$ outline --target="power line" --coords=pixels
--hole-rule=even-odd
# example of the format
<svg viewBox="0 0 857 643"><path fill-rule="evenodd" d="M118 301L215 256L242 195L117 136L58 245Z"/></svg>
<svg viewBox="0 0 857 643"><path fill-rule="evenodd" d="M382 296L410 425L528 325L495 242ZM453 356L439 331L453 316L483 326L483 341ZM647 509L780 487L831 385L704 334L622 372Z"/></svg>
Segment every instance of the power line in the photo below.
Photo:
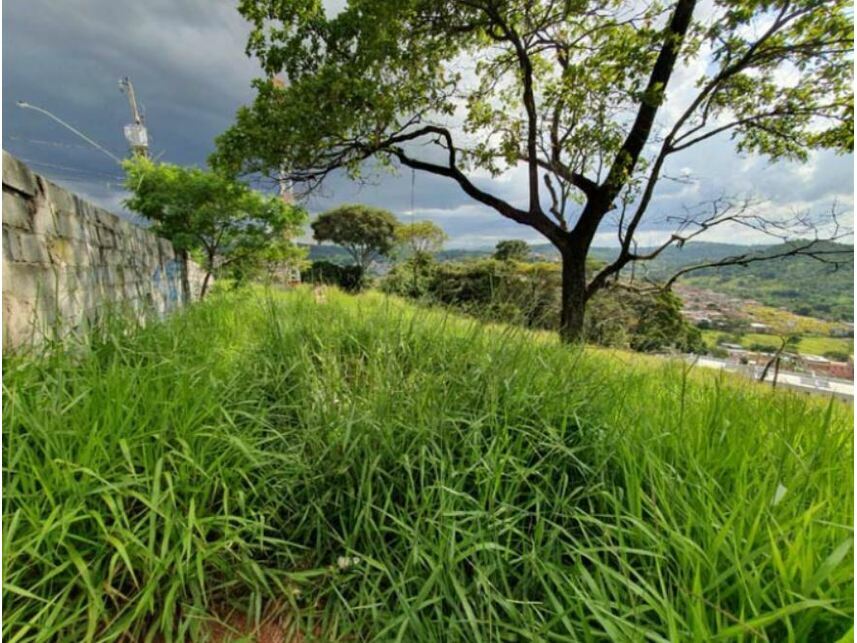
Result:
<svg viewBox="0 0 857 643"><path fill-rule="evenodd" d="M45 145L62 148L77 149L92 150L91 146L79 144L69 143L39 139L34 139L13 135L7 137L11 140Z"/></svg>
<svg viewBox="0 0 857 643"><path fill-rule="evenodd" d="M78 184L92 186L103 186L112 191L120 188L124 190L124 185L108 181L98 180L94 180L80 177L60 176L56 176L51 178L57 182Z"/></svg>
<svg viewBox="0 0 857 643"><path fill-rule="evenodd" d="M107 155L118 164L122 163L121 159L79 130L75 128L50 112L44 109L21 100L17 102L19 107L26 109L31 109L43 114L71 131Z"/></svg>
<svg viewBox="0 0 857 643"><path fill-rule="evenodd" d="M21 160L29 164L34 165L72 172L84 175L97 175L118 180L124 180L124 177L116 175L103 171L78 168L52 163L38 161L31 159L20 157Z"/></svg>

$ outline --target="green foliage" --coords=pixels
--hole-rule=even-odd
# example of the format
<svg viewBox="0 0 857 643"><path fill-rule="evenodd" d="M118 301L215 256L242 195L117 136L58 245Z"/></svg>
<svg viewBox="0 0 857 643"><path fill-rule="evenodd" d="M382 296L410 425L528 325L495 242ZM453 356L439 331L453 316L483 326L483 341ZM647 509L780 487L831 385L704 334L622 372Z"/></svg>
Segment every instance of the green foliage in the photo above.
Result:
<svg viewBox="0 0 857 643"><path fill-rule="evenodd" d="M430 255L440 251L448 237L442 228L433 222L427 220L410 223L399 224L396 231L396 241L413 255L420 254Z"/></svg>
<svg viewBox="0 0 857 643"><path fill-rule="evenodd" d="M247 271L251 264L263 262L293 252L289 239L297 233L306 220L306 213L300 208L289 205L275 197L267 197L234 180L219 173L152 161L146 158L136 157L125 162L126 186L132 195L124 204L150 221L154 232L172 241L175 246L201 256L207 275L234 268L238 272Z"/></svg>
<svg viewBox="0 0 857 643"><path fill-rule="evenodd" d="M527 243L521 240L503 240L497 243L493 256L494 259L502 261L524 261L530 256L530 249Z"/></svg>
<svg viewBox="0 0 857 643"><path fill-rule="evenodd" d="M380 287L383 292L418 299L429 297L431 287L435 283L434 274L437 268L437 263L431 254L418 252L392 268L380 282Z"/></svg>
<svg viewBox="0 0 857 643"><path fill-rule="evenodd" d="M700 331L688 323L681 314L682 303L679 297L670 292L661 292L656 295L648 297L639 297L635 302L638 322L635 327L631 347L644 352L659 351L666 348L675 348L683 352L705 352L705 345Z"/></svg>
<svg viewBox="0 0 857 643"><path fill-rule="evenodd" d="M437 263L424 259L415 267L413 261L396 266L380 283L383 291L448 306L487 321L518 324L533 328L555 330L559 324L561 299L561 275L559 264L546 262L525 263L508 260L488 260ZM607 346L627 347L646 352L655 352L670 348L686 352L706 352L701 333L682 318L680 300L672 294L651 295L622 289L610 289L597 293L588 305L585 332L586 341Z"/></svg>
<svg viewBox="0 0 857 643"><path fill-rule="evenodd" d="M485 320L521 324L532 327L554 329L558 327L560 273L556 264L522 264L491 259L479 261L455 263L449 262L439 264L432 274L432 278L428 285L428 293L431 301L458 309Z"/></svg>
<svg viewBox="0 0 857 643"><path fill-rule="evenodd" d="M587 307L586 337L589 341L608 346L626 347L643 352L659 352L669 350L697 353L707 352L707 348L700 331L688 323L681 314L681 301L676 295L667 292L653 293L643 293L619 287L604 289L597 292Z"/></svg>
<svg viewBox="0 0 857 643"><path fill-rule="evenodd" d="M399 224L395 217L388 211L364 205L343 205L321 214L311 223L315 240L319 242L332 242L346 249L350 254L355 265L364 271L379 257L389 254L394 248Z"/></svg>
<svg viewBox="0 0 857 643"><path fill-rule="evenodd" d="M310 265L307 259L308 249L293 243L289 235L283 235L278 238L273 239L257 252L247 254L230 264L225 274L235 282L236 286L244 285L249 282L258 280L269 282L277 278L285 271L293 269L300 271Z"/></svg>
<svg viewBox="0 0 857 643"><path fill-rule="evenodd" d="M235 609L252 623L273 604L310 639L359 641L746 640L837 641L851 629L853 616L853 407L783 392L675 363L599 350L577 351L511 328L493 328L372 294L354 298L333 293L320 305L305 291L263 298L240 290L131 333L122 327L82 350L3 360L3 640L208 641L207 620Z"/></svg>
<svg viewBox="0 0 857 643"><path fill-rule="evenodd" d="M586 174L618 152L628 128L625 117L641 103L656 105L663 101L663 88L645 94L645 84L665 36L663 15L674 7L653 3L637 9L633 22L623 17L631 7L623 1L603 5L517 0L496 5L429 0L390 3L386 0L353 1L335 15L327 15L322 4L295 0L244 0L239 9L253 27L247 51L261 60L268 73L284 72L291 82L284 88L271 81L257 81L258 96L253 107L239 110L237 124L220 138L216 158L225 166L247 171L278 167L285 154L291 167L318 168L333 160L355 173L366 154L376 153L383 162L395 156L384 142L402 131L407 121L426 112L452 116L456 105L452 96L462 96L466 107L464 127L479 143L458 150L460 163L497 173L518 163L527 143L528 123L523 117L524 63L537 90L534 108L546 133L551 126L564 133L556 153L572 170ZM799 5L719 2L698 17L681 45L684 60L710 47L711 59L698 83L701 99L697 109L710 118L721 115L734 125L726 129L742 148L777 158L804 158L810 149L825 148L848 152L852 147L851 39L852 17L847 1L824 3L805 2ZM475 84L456 71L455 60L464 54L478 60ZM767 38L761 38L777 13L781 17ZM520 35L532 32L534 43Z"/></svg>
<svg viewBox="0 0 857 643"><path fill-rule="evenodd" d="M302 281L310 283L333 285L343 289L347 292L358 292L366 287L366 273L358 266L345 266L322 260L314 261L301 272Z"/></svg>

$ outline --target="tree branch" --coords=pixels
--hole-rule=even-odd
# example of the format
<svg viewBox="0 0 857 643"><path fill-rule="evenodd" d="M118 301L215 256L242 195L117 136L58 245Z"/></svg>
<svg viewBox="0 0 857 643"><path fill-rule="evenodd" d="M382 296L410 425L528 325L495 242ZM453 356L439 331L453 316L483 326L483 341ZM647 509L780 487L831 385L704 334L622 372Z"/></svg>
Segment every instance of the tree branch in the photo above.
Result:
<svg viewBox="0 0 857 643"><path fill-rule="evenodd" d="M764 255L754 255L750 253L741 254L710 262L706 262L682 268L665 281L662 287L666 289L671 288L675 281L683 275L708 268L717 268L736 265L745 266L754 263L794 256L805 256L837 267L853 262L853 249L817 249L817 246L824 241L820 239L814 239L776 253Z"/></svg>
<svg viewBox="0 0 857 643"><path fill-rule="evenodd" d="M604 199L609 205L627 181L635 166L651 132L657 112L663 101L667 85L673 72L684 38L690 26L695 6L695 0L678 0L667 30L664 41L653 68L633 125L611 166L604 184Z"/></svg>

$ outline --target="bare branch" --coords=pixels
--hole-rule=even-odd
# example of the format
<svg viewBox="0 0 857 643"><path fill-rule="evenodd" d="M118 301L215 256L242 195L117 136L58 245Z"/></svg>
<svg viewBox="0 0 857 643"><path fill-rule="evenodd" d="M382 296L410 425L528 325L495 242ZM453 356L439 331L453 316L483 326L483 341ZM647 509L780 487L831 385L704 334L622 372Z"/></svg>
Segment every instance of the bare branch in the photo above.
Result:
<svg viewBox="0 0 857 643"><path fill-rule="evenodd" d="M796 256L805 256L830 265L837 267L853 262L853 248L833 249L818 248L824 240L814 239L801 243L797 243L792 247L779 252L767 254L744 254L727 257L718 261L708 262L686 267L678 271L663 284L664 289L671 288L675 281L683 275L708 268L717 268L736 265L745 266L754 263Z"/></svg>
<svg viewBox="0 0 857 643"><path fill-rule="evenodd" d="M835 268L853 259L853 248L831 248L824 243L848 240L854 231L840 222L840 213L835 202L825 215L815 216L807 212L799 212L787 217L774 217L760 211L760 206L749 198L737 202L722 196L694 209L685 208L684 215L669 216L664 220L677 224L668 239L645 253L630 250L631 240L625 235L618 257L596 274L586 289L590 296L606 284L610 276L617 276L626 265L654 260L671 246L680 247L714 228L727 224L742 226L788 245L780 251L752 251L710 262L704 262L683 268L660 284L651 283L654 288L668 289L682 275L703 269L747 264L792 256L806 256L831 265Z"/></svg>

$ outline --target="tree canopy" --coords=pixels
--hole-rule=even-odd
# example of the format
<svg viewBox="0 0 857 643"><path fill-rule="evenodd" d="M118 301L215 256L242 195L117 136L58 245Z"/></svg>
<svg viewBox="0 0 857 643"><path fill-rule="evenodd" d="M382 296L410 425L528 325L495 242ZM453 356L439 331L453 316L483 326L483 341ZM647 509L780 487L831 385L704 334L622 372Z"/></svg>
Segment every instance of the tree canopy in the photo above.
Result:
<svg viewBox="0 0 857 643"><path fill-rule="evenodd" d="M470 197L511 220L536 229L560 250L563 263L563 330L568 338L581 335L585 302L630 262L647 259L635 251L635 236L645 218L668 159L717 136L730 136L739 152L764 154L771 159L805 160L812 150L827 149L842 153L853 150L852 13L848 0L717 0L702 7L696 0L639 3L628 0L352 0L335 16L327 16L321 0L243 0L239 10L253 25L247 52L258 57L270 79L257 81L258 94L253 106L239 109L236 124L220 137L214 161L231 172L276 172L288 166L291 179L311 189L338 169L358 177L370 157L383 165L400 165L450 178ZM764 222L758 212L722 207L685 215L663 247L681 243L723 223L781 232L788 222ZM527 198L525 204L512 204L472 175L477 169L496 175L516 166L526 170ZM619 231L617 257L588 280L584 260L598 230L608 222ZM675 69L698 70L688 97L664 111ZM288 77L288 86L269 80L281 72ZM464 60L476 63L472 72L464 70Z"/></svg>
<svg viewBox="0 0 857 643"><path fill-rule="evenodd" d="M528 258L530 251L529 245L524 240L503 240L497 243L493 256L496 260L507 261L513 260L522 261Z"/></svg>
<svg viewBox="0 0 857 643"><path fill-rule="evenodd" d="M330 241L346 249L351 256L355 265L365 271L378 257L386 255L394 248L399 224L394 215L385 210L365 205L350 204L340 206L319 215L311 224L315 240L321 242Z"/></svg>
<svg viewBox="0 0 857 643"><path fill-rule="evenodd" d="M396 235L399 243L405 247L413 254L427 254L440 251L448 237L443 229L431 221L426 220L409 223L399 224Z"/></svg>
<svg viewBox="0 0 857 643"><path fill-rule="evenodd" d="M252 258L271 253L275 245L279 254L288 253L289 239L297 233L306 220L304 209L284 203L280 198L265 195L250 189L247 185L220 173L165 163L157 163L144 157L136 157L125 162L126 186L132 194L125 202L128 208L150 221L155 232L171 241L179 249L201 253L206 275L200 296L205 295L210 278L216 271L235 264L246 263Z"/></svg>

